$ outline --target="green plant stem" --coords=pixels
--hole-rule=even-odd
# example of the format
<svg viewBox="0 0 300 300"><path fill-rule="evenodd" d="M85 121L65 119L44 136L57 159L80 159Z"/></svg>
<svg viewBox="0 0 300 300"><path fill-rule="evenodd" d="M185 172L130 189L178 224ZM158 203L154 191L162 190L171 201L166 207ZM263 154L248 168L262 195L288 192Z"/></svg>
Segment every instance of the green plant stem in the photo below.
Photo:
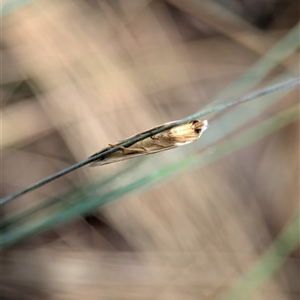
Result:
<svg viewBox="0 0 300 300"><path fill-rule="evenodd" d="M161 132L169 129L175 126L181 125L188 122L202 117L206 115L227 109L238 104L244 103L258 98L268 94L283 90L292 88L300 84L300 78L295 78L282 83L281 83L247 94L241 98L200 111L187 117L180 120L176 121L143 134L136 136L117 146L111 148L98 154L93 156L62 170L20 190L14 193L0 199L0 205L5 204L19 197L44 185L67 174L92 162L99 159L103 158L108 155L117 151L122 147L128 147L137 142L144 139Z"/></svg>
<svg viewBox="0 0 300 300"><path fill-rule="evenodd" d="M93 198L87 201L81 201L54 215L48 217L48 219L37 221L27 226L21 226L9 232L2 234L0 240L1 241L0 248L4 248L9 246L22 239L44 231L67 222L77 217L82 214L87 213L101 206L111 202L119 198L144 186L148 186L157 182L161 182L167 175L171 175L175 172L179 172L189 168L196 168L203 167L220 159L240 149L249 145L295 121L299 118L299 104L289 108L261 123L229 139L227 139L217 145L210 147L200 155L189 157L169 166L150 174L131 183L123 187L118 188L99 197Z"/></svg>

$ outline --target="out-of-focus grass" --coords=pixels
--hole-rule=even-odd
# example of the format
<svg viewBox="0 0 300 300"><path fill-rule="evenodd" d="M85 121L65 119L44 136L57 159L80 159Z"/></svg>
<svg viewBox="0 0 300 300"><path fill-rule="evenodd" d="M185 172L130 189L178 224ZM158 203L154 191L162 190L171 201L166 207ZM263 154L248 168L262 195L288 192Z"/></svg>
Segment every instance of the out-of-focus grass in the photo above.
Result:
<svg viewBox="0 0 300 300"><path fill-rule="evenodd" d="M299 46L299 40L296 38L300 29L300 25L298 23L288 34L263 57L258 61L244 74L212 100L212 103L218 103L223 99L236 97L252 88L260 82L283 60ZM222 124L222 131L213 131L209 134L209 138L204 136L198 144L191 148L190 153L200 148L201 149L206 146L217 141L234 132L260 114L269 107L282 99L289 91L283 91L263 97L255 101L255 106L251 109L251 103L247 103L245 110L245 105L237 106L228 111L217 119ZM103 180L99 179L96 183L88 184L80 188L72 195L68 192L57 196L58 199L64 199L63 202L55 200L39 205L27 212L24 212L13 217L7 217L1 227L14 226L14 220L18 223L24 219L28 219L33 213L37 212L41 213L44 208L53 210L55 206L63 208L78 202L92 195L100 192L105 189L105 185L113 184L116 180L120 181L122 178L122 174L135 173L139 178L142 174L144 168L136 168L134 164L129 167L121 167L117 172L113 172ZM280 75L274 82L280 82L285 80L290 77L289 71ZM83 209L86 213L89 209ZM51 229L51 225L46 227ZM149 172L149 167L146 171Z"/></svg>
<svg viewBox="0 0 300 300"><path fill-rule="evenodd" d="M299 106L297 106L287 109L281 113L274 116L263 122L248 129L243 132L214 146L206 148L208 149L199 155L183 159L179 162L157 171L124 186L116 189L104 194L95 197L96 192L101 193L101 183L99 191L95 183L92 195L89 190L86 194L83 189L69 196L65 196L64 203L71 203L54 214L39 221L30 221L28 225L24 225L20 228L15 229L10 232L4 233L1 238L1 245L4 248L20 240L33 235L62 224L71 220L83 214L90 212L98 207L120 198L132 192L140 190L145 187L149 187L155 183L160 183L167 178L174 175L180 171L188 170L189 168L202 167L253 143L266 136L295 121L299 118Z"/></svg>
<svg viewBox="0 0 300 300"><path fill-rule="evenodd" d="M299 46L299 41L298 37L300 28L300 22L294 28L290 30L288 34L285 36L269 51L256 62L241 76L220 93L213 101L213 103L223 101L223 99L228 99L237 97L261 82L287 57L296 50ZM290 75L298 76L298 74L293 70L287 70L286 74L289 78ZM279 81L285 78L278 78Z"/></svg>
<svg viewBox="0 0 300 300"><path fill-rule="evenodd" d="M16 0L12 1L8 0L9 1L3 1L1 9L2 10L1 17L3 17L12 13L18 9L25 6L30 4L37 0Z"/></svg>
<svg viewBox="0 0 300 300"><path fill-rule="evenodd" d="M232 288L225 292L216 299L220 300L237 300L250 299L253 295L278 269L292 253L296 249L299 247L300 243L300 216L298 210L291 218L284 229L272 245L253 266L248 269L240 279L236 282Z"/></svg>
<svg viewBox="0 0 300 300"><path fill-rule="evenodd" d="M5 217L2 224L3 231L1 237L2 248L6 248L21 240L25 240L37 234L59 225L64 224L117 199L130 195L141 194L170 180L180 174L207 166L227 156L238 154L239 149L253 145L257 141L281 129L299 118L299 106L285 106L284 98L287 92L282 92L233 108L215 116L209 121L210 127L197 144L167 153L162 154L167 159L157 160L153 157L143 160L132 161L129 166L120 164L116 165L116 169L112 173L104 169L99 180L83 182L75 188L53 195L56 198L41 203L29 210L25 210L21 207L15 212ZM217 103L236 98L257 86L263 86L271 84L267 77L279 73L274 82L279 82L296 75L294 69L279 70L282 66L282 62L299 47L299 23L271 49L271 50L259 59L241 76L235 80L209 103ZM298 219L287 224L279 238L275 240L273 245L242 278L235 283L229 282L236 289L227 292L222 296L231 299L241 299L249 297L269 278L275 273L299 243ZM74 57L80 57L79 61L68 60L66 66L71 61L76 66L73 71L78 85L83 83L75 75L82 69L92 77L96 74L100 77L106 79L116 74L115 70L106 73L98 70L99 65L91 63L98 60L92 55L81 57L75 51ZM127 55L132 49L137 51L137 59L130 61L134 66L136 62L140 69L143 64L138 65L147 56L143 51L139 52L132 45L134 41L129 39ZM129 82L135 78L132 74L147 81L151 82L152 78L148 68L145 72L135 73L133 68L127 73ZM108 68L116 56L106 58L105 51L98 56L102 56L103 69ZM285 107L280 113L270 114L275 103L279 107ZM158 73L158 83L164 74L159 74L159 68L150 69L154 74ZM56 73L48 75L53 81L53 91L58 87L55 85ZM71 130L64 135L69 138L72 133L76 136L78 132ZM167 89L171 86L160 84L158 91ZM109 125L113 123L115 118L111 118L107 128L103 128L103 132L110 129ZM125 68L116 69L121 73L132 65L128 63ZM114 87L125 88L117 80ZM83 85L85 92L89 93L89 85ZM97 34L101 37L106 30L99 32L97 27ZM170 53L162 56L162 66L165 59ZM161 27L155 27L156 33L160 33ZM102 88L107 84L111 84L110 80L104 80L105 84ZM90 67L94 72L92 76L88 72ZM216 210L211 217L218 218ZM104 91L99 97L107 96ZM171 215L175 210L169 207ZM246 255L250 252L248 247L245 251ZM61 80L65 80L68 76L62 76ZM65 82L61 82L59 87L64 86ZM283 247L284 251L274 250ZM97 102L91 102L91 106L97 104ZM64 46L60 52L65 53ZM212 185L208 189L217 188ZM195 196L196 201L202 201ZM170 80L171 84L177 81ZM117 100L113 97L112 103ZM233 210L232 214L239 213ZM263 113L265 118L261 121ZM178 84L183 84L179 79ZM51 59L50 65L54 64ZM99 30L105 28L100 26ZM136 90L132 88L131 92Z"/></svg>

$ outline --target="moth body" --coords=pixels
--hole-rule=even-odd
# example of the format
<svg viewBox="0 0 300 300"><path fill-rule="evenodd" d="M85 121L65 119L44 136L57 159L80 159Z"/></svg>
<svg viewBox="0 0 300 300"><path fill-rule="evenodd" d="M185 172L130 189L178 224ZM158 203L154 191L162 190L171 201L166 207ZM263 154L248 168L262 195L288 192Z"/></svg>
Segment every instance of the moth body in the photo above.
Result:
<svg viewBox="0 0 300 300"><path fill-rule="evenodd" d="M170 129L165 130L157 134L153 135L135 143L128 147L121 147L117 151L95 161L91 163L91 166L98 166L136 157L139 156L151 154L181 146L192 143L199 139L202 133L208 128L208 124L207 120L194 120L184 124L176 126ZM90 157L92 157L101 153L113 147L118 146L123 143L133 138L149 132L159 128L168 124L168 125L175 122L170 122L172 123L167 123L130 137L113 145L110 145L99 152Z"/></svg>

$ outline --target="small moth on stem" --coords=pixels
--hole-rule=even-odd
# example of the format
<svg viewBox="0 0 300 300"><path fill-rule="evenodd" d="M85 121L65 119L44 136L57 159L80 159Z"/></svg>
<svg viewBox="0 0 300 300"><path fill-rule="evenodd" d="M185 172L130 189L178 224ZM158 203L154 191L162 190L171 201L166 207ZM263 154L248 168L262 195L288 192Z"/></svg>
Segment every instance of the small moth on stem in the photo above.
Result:
<svg viewBox="0 0 300 300"><path fill-rule="evenodd" d="M185 145L194 142L199 139L202 133L208 128L208 124L207 120L194 120L184 124L176 126L144 139L135 143L130 146L126 147L120 147L119 150L91 163L91 166L98 166L128 159L133 158L139 156L151 154L170 149ZM170 125L176 122L169 122L171 123L166 123L130 137L119 142L115 144L109 144L109 146L103 149L95 154L90 157L92 157L101 153L113 147L115 147L133 138L154 130L166 125Z"/></svg>

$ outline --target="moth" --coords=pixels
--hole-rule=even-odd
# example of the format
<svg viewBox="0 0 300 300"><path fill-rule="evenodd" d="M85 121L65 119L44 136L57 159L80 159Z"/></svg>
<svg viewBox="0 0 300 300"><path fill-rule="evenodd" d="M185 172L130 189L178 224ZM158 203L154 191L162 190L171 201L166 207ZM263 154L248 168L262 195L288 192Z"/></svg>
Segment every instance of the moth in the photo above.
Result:
<svg viewBox="0 0 300 300"><path fill-rule="evenodd" d="M208 124L207 120L194 120L184 124L172 127L171 129L168 129L137 142L127 147L121 147L117 151L99 159L91 163L90 166L98 166L116 162L140 156L156 153L188 144L194 142L199 139L202 133L208 128ZM172 122L166 123L129 137L115 144L111 144L90 157L93 157L111 148L119 145L141 135L162 127L176 122Z"/></svg>

